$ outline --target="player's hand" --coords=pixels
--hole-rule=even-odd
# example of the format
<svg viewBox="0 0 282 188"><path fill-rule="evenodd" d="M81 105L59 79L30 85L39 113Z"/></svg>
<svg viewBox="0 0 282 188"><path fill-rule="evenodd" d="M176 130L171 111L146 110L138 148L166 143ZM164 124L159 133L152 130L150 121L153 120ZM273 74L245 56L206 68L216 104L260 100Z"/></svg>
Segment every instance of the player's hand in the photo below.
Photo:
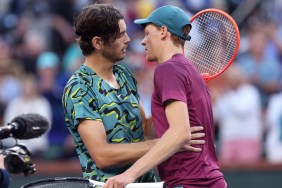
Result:
<svg viewBox="0 0 282 188"><path fill-rule="evenodd" d="M125 175L124 173L116 176L114 176L108 179L103 187L104 188L123 188L128 184L133 182L135 180L128 175Z"/></svg>
<svg viewBox="0 0 282 188"><path fill-rule="evenodd" d="M205 135L205 133L199 131L203 131L203 127L201 126L194 126L190 128L191 132L191 140L186 144L185 144L181 150L182 151L200 152L202 151L201 147L198 146L201 145L205 144L205 140L203 138Z"/></svg>

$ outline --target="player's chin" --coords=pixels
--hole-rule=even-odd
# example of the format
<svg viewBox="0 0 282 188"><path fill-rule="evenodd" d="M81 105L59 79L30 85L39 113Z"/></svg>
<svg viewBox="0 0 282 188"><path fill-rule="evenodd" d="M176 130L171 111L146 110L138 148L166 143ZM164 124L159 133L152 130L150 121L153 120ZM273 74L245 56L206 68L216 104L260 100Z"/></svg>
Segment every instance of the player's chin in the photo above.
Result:
<svg viewBox="0 0 282 188"><path fill-rule="evenodd" d="M125 54L122 54L124 55L120 55L119 57L116 57L116 61L120 61L124 59L125 58Z"/></svg>
<svg viewBox="0 0 282 188"><path fill-rule="evenodd" d="M157 59L151 56L147 55L146 58L147 61L151 62L155 62L156 60Z"/></svg>
<svg viewBox="0 0 282 188"><path fill-rule="evenodd" d="M126 51L122 51L122 52L116 55L117 58L121 60L125 58L126 54Z"/></svg>

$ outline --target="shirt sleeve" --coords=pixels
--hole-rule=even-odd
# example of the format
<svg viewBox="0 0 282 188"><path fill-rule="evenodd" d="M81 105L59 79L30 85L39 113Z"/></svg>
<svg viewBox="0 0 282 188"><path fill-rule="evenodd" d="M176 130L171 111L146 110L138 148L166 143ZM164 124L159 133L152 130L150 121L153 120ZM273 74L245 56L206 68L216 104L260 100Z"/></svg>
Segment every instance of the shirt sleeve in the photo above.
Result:
<svg viewBox="0 0 282 188"><path fill-rule="evenodd" d="M176 100L181 101L187 103L186 88L189 87L189 83L186 77L176 69L173 65L169 64L166 63L161 65L155 70L154 81L155 87L159 96L160 96L162 103L164 103L168 100Z"/></svg>
<svg viewBox="0 0 282 188"><path fill-rule="evenodd" d="M65 112L74 126L76 127L81 119L85 119L102 121L100 114L98 110L96 102L97 102L96 96L93 92L83 85L83 86L78 83L74 84L66 90L65 96L63 97L64 103Z"/></svg>

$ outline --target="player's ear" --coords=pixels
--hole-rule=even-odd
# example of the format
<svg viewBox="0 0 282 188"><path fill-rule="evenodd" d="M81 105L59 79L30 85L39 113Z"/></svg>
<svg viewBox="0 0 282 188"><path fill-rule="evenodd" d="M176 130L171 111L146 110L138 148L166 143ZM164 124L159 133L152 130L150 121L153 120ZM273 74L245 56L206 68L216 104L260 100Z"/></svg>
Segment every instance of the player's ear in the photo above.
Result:
<svg viewBox="0 0 282 188"><path fill-rule="evenodd" d="M165 38L165 37L168 33L167 27L166 26L162 26L160 29L161 31L162 39Z"/></svg>
<svg viewBox="0 0 282 188"><path fill-rule="evenodd" d="M98 49L98 50L102 49L103 45L103 41L101 37L98 37L96 36L92 38L92 42L93 48Z"/></svg>

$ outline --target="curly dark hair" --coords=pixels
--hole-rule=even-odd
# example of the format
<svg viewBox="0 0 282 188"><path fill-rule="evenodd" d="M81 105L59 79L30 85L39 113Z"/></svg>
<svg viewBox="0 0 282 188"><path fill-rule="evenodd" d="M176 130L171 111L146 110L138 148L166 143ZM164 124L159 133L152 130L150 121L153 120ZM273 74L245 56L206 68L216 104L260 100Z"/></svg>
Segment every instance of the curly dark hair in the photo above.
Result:
<svg viewBox="0 0 282 188"><path fill-rule="evenodd" d="M92 44L92 39L96 36L101 37L104 43L107 44L115 40L118 36L120 32L119 26L118 24L119 20L123 19L123 16L119 10L108 4L94 4L86 6L75 18L74 21L74 30L78 44L79 44L82 51L83 55L89 55L95 50Z"/></svg>

